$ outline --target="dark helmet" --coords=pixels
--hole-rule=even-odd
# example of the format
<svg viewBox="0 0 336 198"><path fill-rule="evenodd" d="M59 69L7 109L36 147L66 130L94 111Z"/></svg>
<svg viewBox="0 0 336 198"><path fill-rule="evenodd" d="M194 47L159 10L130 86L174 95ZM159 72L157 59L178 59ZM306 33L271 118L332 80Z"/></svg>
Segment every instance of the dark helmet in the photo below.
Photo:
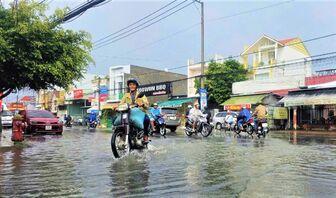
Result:
<svg viewBox="0 0 336 198"><path fill-rule="evenodd" d="M137 79L133 78L129 78L127 81L127 85L128 87L130 83L132 83L136 84L137 87L139 87L139 83L138 83Z"/></svg>

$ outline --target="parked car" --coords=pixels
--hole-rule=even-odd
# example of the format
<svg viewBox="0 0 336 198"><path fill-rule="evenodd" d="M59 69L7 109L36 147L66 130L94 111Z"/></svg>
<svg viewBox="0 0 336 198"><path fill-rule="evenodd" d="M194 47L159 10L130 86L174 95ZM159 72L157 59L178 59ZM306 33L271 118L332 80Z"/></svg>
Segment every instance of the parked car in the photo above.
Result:
<svg viewBox="0 0 336 198"><path fill-rule="evenodd" d="M221 129L225 126L225 118L227 114L227 111L224 111L216 113L214 117L213 118L213 124L216 128L216 129L220 130ZM232 116L233 114L234 122L238 121L237 120L238 113L236 112L231 111Z"/></svg>
<svg viewBox="0 0 336 198"><path fill-rule="evenodd" d="M164 107L166 108L161 108L161 111L164 116L164 117L166 124L166 128L170 129L171 132L175 132L177 128L181 123L181 116L177 109L175 108L168 108Z"/></svg>
<svg viewBox="0 0 336 198"><path fill-rule="evenodd" d="M56 116L51 113L51 112L44 110L24 110L19 112L19 114L23 117L25 124L26 122L25 133L29 134L32 133L42 133L49 132L53 133L62 134L63 130L63 125Z"/></svg>
<svg viewBox="0 0 336 198"><path fill-rule="evenodd" d="M5 110L0 113L1 114L1 118L2 126L5 127L11 127L12 125L13 120L13 116L12 112L8 110Z"/></svg>

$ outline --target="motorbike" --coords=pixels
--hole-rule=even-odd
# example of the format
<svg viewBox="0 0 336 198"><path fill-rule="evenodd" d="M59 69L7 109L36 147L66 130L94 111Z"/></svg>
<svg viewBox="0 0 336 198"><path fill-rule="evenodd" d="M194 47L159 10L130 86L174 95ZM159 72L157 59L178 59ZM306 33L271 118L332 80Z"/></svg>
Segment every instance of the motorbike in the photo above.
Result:
<svg viewBox="0 0 336 198"><path fill-rule="evenodd" d="M91 120L93 121L89 121L88 125L88 129L92 128L95 129L97 127L98 123L96 120Z"/></svg>
<svg viewBox="0 0 336 198"><path fill-rule="evenodd" d="M255 126L253 117L251 118L246 122L243 125L243 129L241 130L238 126L238 121L234 126L234 132L238 135L240 135L241 132L245 132L249 134L250 135L252 135L254 131L254 128Z"/></svg>
<svg viewBox="0 0 336 198"><path fill-rule="evenodd" d="M66 128L71 128L72 126L72 121L66 121L65 124L64 124Z"/></svg>
<svg viewBox="0 0 336 198"><path fill-rule="evenodd" d="M152 135L153 135L154 132L159 132L161 136L165 136L166 134L166 125L165 120L162 115L157 115L155 121L154 120L154 125L156 129L156 131L153 130L151 124L150 127L149 134Z"/></svg>
<svg viewBox="0 0 336 198"><path fill-rule="evenodd" d="M257 131L256 129L256 133L258 137L259 139L261 135L262 136L265 138L266 135L269 131L268 126L267 119L263 119L261 120L258 121Z"/></svg>
<svg viewBox="0 0 336 198"><path fill-rule="evenodd" d="M208 123L207 120L207 115L205 114L201 116L200 115L200 120L196 123L195 132L193 132L193 123L192 119L188 118L187 122L186 123L185 129L185 133L187 136L191 136L194 133L202 133L200 134L204 137L208 137L211 133L213 129L213 126Z"/></svg>
<svg viewBox="0 0 336 198"><path fill-rule="evenodd" d="M235 124L234 123L230 124L226 122L224 124L224 130L225 132L230 131L234 131Z"/></svg>
<svg viewBox="0 0 336 198"><path fill-rule="evenodd" d="M131 108L128 104L118 105L117 110L120 114L114 122L115 128L111 140L111 146L112 152L115 158L119 158L126 155L135 149L140 150L147 148L147 143L143 141L144 132L144 128L143 123L145 117L145 113L140 110L139 108L135 107Z"/></svg>

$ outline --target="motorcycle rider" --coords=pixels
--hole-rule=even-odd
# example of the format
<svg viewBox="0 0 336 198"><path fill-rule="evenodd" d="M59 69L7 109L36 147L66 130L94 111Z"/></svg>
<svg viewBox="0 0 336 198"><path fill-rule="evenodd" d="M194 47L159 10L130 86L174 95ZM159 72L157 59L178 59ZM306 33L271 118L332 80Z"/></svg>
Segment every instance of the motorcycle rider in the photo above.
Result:
<svg viewBox="0 0 336 198"><path fill-rule="evenodd" d="M234 119L230 111L228 109L227 114L225 118L225 124L226 122L229 126L230 128L234 122Z"/></svg>
<svg viewBox="0 0 336 198"><path fill-rule="evenodd" d="M71 125L72 117L69 115L71 114L67 115L67 117L65 119L66 123L65 121L65 126L70 126Z"/></svg>
<svg viewBox="0 0 336 198"><path fill-rule="evenodd" d="M263 103L259 103L261 102L257 103L258 105L255 110L253 114L254 117L255 115L254 123L255 121L255 125L257 128L259 121L265 120L267 115L267 110L265 106L264 107Z"/></svg>
<svg viewBox="0 0 336 198"><path fill-rule="evenodd" d="M149 107L149 104L146 96L145 95L140 98L138 97L140 93L138 91L139 84L137 80L133 78L129 78L127 82L128 92L123 97L120 103L121 104L127 104L131 106L135 106L136 104L144 113L145 111L144 126L144 142L147 143L149 142L148 137L150 120L146 112L146 111Z"/></svg>
<svg viewBox="0 0 336 198"><path fill-rule="evenodd" d="M98 123L98 121L96 113L92 112L89 114L89 123L95 122Z"/></svg>
<svg viewBox="0 0 336 198"><path fill-rule="evenodd" d="M152 108L150 110L150 119L153 131L156 131L155 126L154 122L155 124L155 121L159 118L157 117L162 115L161 110L161 108L159 108L157 103L154 103Z"/></svg>
<svg viewBox="0 0 336 198"><path fill-rule="evenodd" d="M194 108L191 109L189 113L189 117L192 119L193 123L193 132L195 132L196 125L199 120L201 115L203 115L200 109L199 110L199 105L200 104L196 103L194 104Z"/></svg>
<svg viewBox="0 0 336 198"><path fill-rule="evenodd" d="M245 123L252 118L252 115L248 109L247 109L244 105L241 109L237 118L238 126L240 130L243 130L243 124Z"/></svg>
<svg viewBox="0 0 336 198"><path fill-rule="evenodd" d="M206 120L207 118L207 123L210 124L211 113L209 109L208 110L207 106L204 106L204 110L203 113L207 115Z"/></svg>

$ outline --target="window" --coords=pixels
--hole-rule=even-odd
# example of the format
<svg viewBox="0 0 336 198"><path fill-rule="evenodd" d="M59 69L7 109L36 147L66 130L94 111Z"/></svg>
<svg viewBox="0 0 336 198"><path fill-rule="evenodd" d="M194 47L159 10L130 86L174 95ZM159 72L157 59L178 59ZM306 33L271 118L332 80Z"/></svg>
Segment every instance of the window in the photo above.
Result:
<svg viewBox="0 0 336 198"><path fill-rule="evenodd" d="M118 82L118 93L123 93L123 82Z"/></svg>

